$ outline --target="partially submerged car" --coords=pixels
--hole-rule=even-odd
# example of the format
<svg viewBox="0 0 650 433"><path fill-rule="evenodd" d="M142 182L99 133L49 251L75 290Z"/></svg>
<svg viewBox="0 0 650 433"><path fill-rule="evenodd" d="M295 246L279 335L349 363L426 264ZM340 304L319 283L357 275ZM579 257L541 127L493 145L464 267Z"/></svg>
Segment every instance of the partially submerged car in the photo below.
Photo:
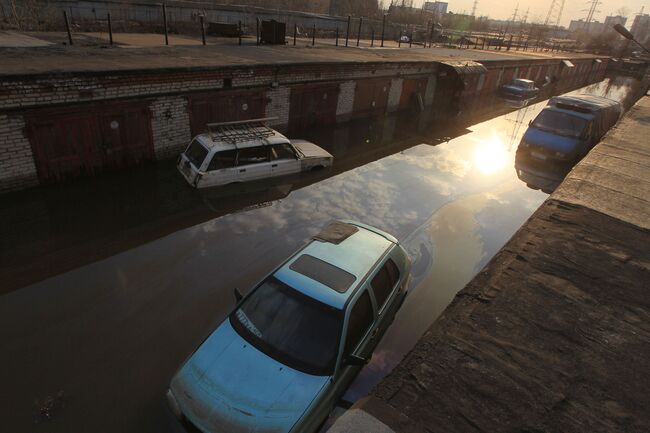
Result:
<svg viewBox="0 0 650 433"><path fill-rule="evenodd" d="M607 98L590 95L552 97L548 104L529 125L518 147L516 155L516 167L518 176L532 188L538 188L548 192L553 191L575 164L586 155L589 151L619 119L622 113L622 105L618 102Z"/></svg>
<svg viewBox="0 0 650 433"><path fill-rule="evenodd" d="M535 85L534 81L520 78L514 78L512 83L501 86L500 90L502 97L509 99L531 99L537 97L539 93L539 89Z"/></svg>
<svg viewBox="0 0 650 433"><path fill-rule="evenodd" d="M518 152L527 154L533 158L543 161L566 163L573 164L581 159L622 116L622 105L618 102L607 98L590 95L579 95L577 96L560 96L551 98L548 104L529 125L519 145Z"/></svg>
<svg viewBox="0 0 650 433"><path fill-rule="evenodd" d="M179 417L204 432L252 433L313 432L322 424L350 383L370 357L374 348L392 321L407 294L411 264L406 252L394 237L373 227L350 221L338 221L329 225L300 250L276 269L243 298L235 288L238 303L235 309L187 360L172 380L166 396L171 409Z"/></svg>
<svg viewBox="0 0 650 433"><path fill-rule="evenodd" d="M319 146L304 140L291 140L265 124L270 118L239 121L208 124L208 132L194 137L178 160L177 167L190 185L201 188L279 176L332 166L333 156Z"/></svg>

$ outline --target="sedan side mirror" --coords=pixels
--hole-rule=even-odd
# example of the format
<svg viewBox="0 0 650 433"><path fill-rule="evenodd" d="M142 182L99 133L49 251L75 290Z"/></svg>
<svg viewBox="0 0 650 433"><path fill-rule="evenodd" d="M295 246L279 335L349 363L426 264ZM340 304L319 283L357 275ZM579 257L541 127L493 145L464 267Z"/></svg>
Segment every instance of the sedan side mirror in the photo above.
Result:
<svg viewBox="0 0 650 433"><path fill-rule="evenodd" d="M345 362L347 365L358 366L363 366L369 362L369 358L365 358L355 355L351 354L346 357Z"/></svg>
<svg viewBox="0 0 650 433"><path fill-rule="evenodd" d="M234 288L234 294L237 302L239 302L243 299L243 295L241 293L238 288Z"/></svg>

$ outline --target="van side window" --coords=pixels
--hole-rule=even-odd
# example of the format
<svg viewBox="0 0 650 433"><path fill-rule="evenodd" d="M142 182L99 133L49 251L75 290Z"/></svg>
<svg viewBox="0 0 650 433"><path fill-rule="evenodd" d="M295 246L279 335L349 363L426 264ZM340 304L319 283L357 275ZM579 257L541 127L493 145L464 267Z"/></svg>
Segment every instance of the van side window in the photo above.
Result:
<svg viewBox="0 0 650 433"><path fill-rule="evenodd" d="M214 154L208 168L208 171L211 171L226 168L234 167L235 165L236 150L229 150L225 151L221 151Z"/></svg>
<svg viewBox="0 0 650 433"><path fill-rule="evenodd" d="M388 259L371 281L371 286L377 302L378 309L380 310L386 302L399 279L399 271L392 259Z"/></svg>
<svg viewBox="0 0 650 433"><path fill-rule="evenodd" d="M291 159L297 159L294 152L290 145L286 144L280 144L272 146L271 157L272 160Z"/></svg>
<svg viewBox="0 0 650 433"><path fill-rule="evenodd" d="M269 161L269 146L258 146L256 147L244 148L239 150L238 165L245 165L261 163Z"/></svg>
<svg viewBox="0 0 650 433"><path fill-rule="evenodd" d="M344 354L347 355L351 353L358 345L373 323L374 317L371 301L368 291L364 290L360 297L357 300L351 311L349 319L345 342Z"/></svg>

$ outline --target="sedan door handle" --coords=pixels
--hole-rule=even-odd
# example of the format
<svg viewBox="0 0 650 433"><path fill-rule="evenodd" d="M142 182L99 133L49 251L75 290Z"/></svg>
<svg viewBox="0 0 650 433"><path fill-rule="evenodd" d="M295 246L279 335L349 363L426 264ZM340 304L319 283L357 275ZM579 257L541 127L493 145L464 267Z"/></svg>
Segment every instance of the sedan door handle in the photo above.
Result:
<svg viewBox="0 0 650 433"><path fill-rule="evenodd" d="M271 168L272 167L277 167L278 164L272 164Z"/></svg>
<svg viewBox="0 0 650 433"><path fill-rule="evenodd" d="M246 169L240 169L239 172L241 173L242 172L246 172Z"/></svg>

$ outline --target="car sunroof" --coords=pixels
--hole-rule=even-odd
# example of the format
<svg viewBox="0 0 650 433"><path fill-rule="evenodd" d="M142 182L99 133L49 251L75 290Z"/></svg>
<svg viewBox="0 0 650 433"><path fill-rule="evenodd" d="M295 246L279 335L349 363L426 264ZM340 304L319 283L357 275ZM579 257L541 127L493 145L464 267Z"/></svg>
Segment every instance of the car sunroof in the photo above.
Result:
<svg viewBox="0 0 650 433"><path fill-rule="evenodd" d="M294 271L312 279L340 293L345 293L356 280L355 276L333 265L322 260L307 254L303 254L291 264L289 268Z"/></svg>

